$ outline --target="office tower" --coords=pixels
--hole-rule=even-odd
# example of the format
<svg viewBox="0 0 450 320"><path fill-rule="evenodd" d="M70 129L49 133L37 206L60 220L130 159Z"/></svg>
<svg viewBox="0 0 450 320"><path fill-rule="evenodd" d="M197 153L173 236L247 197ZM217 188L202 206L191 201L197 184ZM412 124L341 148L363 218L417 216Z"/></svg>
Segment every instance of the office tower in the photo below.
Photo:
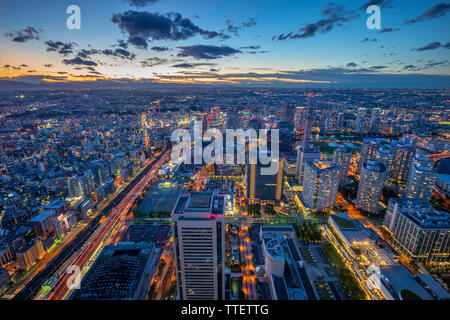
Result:
<svg viewBox="0 0 450 320"><path fill-rule="evenodd" d="M360 154L360 158L358 164L357 172L360 173L363 165L367 160L374 159L376 156L378 149L379 151L380 144L378 140L376 140L367 138L363 140L363 144L362 149Z"/></svg>
<svg viewBox="0 0 450 320"><path fill-rule="evenodd" d="M368 212L373 213L377 213L381 196L382 188L386 178L387 174L385 165L377 160L367 160L363 166L358 188L356 202L356 206L361 209Z"/></svg>
<svg viewBox="0 0 450 320"><path fill-rule="evenodd" d="M307 153L310 149L310 139L312 124L312 118L311 111L312 110L308 109L306 115L305 113L304 130L304 135L303 146L302 150Z"/></svg>
<svg viewBox="0 0 450 320"><path fill-rule="evenodd" d="M433 204L428 201L416 199L403 198L391 198L388 205L384 223L387 229L391 231L393 235L393 246L408 257L420 262L435 264L448 264L450 261L450 214L447 212L437 211L433 208Z"/></svg>
<svg viewBox="0 0 450 320"><path fill-rule="evenodd" d="M19 269L24 270L28 270L35 264L37 260L41 258L45 253L41 239L34 239L24 247L17 251L16 254L17 260L19 265Z"/></svg>
<svg viewBox="0 0 450 320"><path fill-rule="evenodd" d="M92 171L94 177L94 181L97 186L102 186L105 182L111 178L108 163L105 161L100 160L96 160L91 162L91 166L90 170Z"/></svg>
<svg viewBox="0 0 450 320"><path fill-rule="evenodd" d="M310 110L309 109L305 115L304 130L304 137L303 144L302 148L299 148L297 155L296 174L296 178L300 186L303 186L304 176L306 161L320 160L321 155L319 151L315 149L310 148L310 137L312 122Z"/></svg>
<svg viewBox="0 0 450 320"><path fill-rule="evenodd" d="M178 293L181 300L223 300L225 292L224 276L225 260L225 232L224 209L224 196L211 192L190 192L192 193L179 196L172 212L171 221L173 230Z"/></svg>
<svg viewBox="0 0 450 320"><path fill-rule="evenodd" d="M366 109L364 108L359 108L357 111L354 128L356 133L364 133L365 129L365 119Z"/></svg>
<svg viewBox="0 0 450 320"><path fill-rule="evenodd" d="M200 116L201 124L202 136L205 133L208 128L208 115L205 113L203 113L198 116Z"/></svg>
<svg viewBox="0 0 450 320"><path fill-rule="evenodd" d="M325 133L329 133L332 131L333 125L333 115L330 113L332 112L328 110L325 112L327 112L324 119L323 124L323 132Z"/></svg>
<svg viewBox="0 0 450 320"><path fill-rule="evenodd" d="M336 122L336 131L339 132L343 130L344 128L344 114L343 112L339 112L337 115Z"/></svg>
<svg viewBox="0 0 450 320"><path fill-rule="evenodd" d="M383 146L378 150L376 157L376 159L385 165L387 171L388 177L392 166L392 165L394 157L394 154L390 148L387 148Z"/></svg>
<svg viewBox="0 0 450 320"><path fill-rule="evenodd" d="M250 120L248 125L249 127L250 128L256 131L256 133L259 137L259 131L260 129L264 129L264 125L262 120L258 119L255 118Z"/></svg>
<svg viewBox="0 0 450 320"><path fill-rule="evenodd" d="M335 205L338 190L340 175L340 166L328 161L314 160L316 161L307 161L304 178L302 197L304 205L309 209L316 211L320 211Z"/></svg>
<svg viewBox="0 0 450 320"><path fill-rule="evenodd" d="M155 247L153 243L122 243L120 242L115 245L109 245L104 248L95 262L83 279L80 285L80 289L74 291L71 300L145 300L152 276L154 272L158 256L155 252Z"/></svg>
<svg viewBox="0 0 450 320"><path fill-rule="evenodd" d="M369 126L369 132L373 133L377 133L379 130L379 123L381 116L381 109L379 108L373 108L372 111Z"/></svg>
<svg viewBox="0 0 450 320"><path fill-rule="evenodd" d="M411 145L405 144L394 144L393 151L394 149L394 158L391 169L390 174L390 178L392 179L402 188L406 183L413 158L415 153L415 149Z"/></svg>
<svg viewBox="0 0 450 320"><path fill-rule="evenodd" d="M246 185L246 196L250 203L262 203L260 204L272 203L281 200L282 193L284 169L285 163L284 159L272 159L269 164L262 164L258 157L255 164L250 164L248 158L246 161L245 171ZM278 161L278 169L276 173L272 175L263 174L262 169L276 166ZM270 153L267 154L270 158Z"/></svg>
<svg viewBox="0 0 450 320"><path fill-rule="evenodd" d="M91 171L87 170L82 174L74 176L69 180L68 184L70 197L77 198L81 198L83 199L89 197L94 190L94 177Z"/></svg>
<svg viewBox="0 0 450 320"><path fill-rule="evenodd" d="M293 151L294 145L294 141L293 137L294 131L294 126L293 122L285 121L281 121L277 123L277 128L279 131L279 151L285 153L290 153Z"/></svg>
<svg viewBox="0 0 450 320"><path fill-rule="evenodd" d="M232 109L227 111L226 120L226 128L229 129L238 129L242 127L240 122L240 116L236 108L232 108Z"/></svg>
<svg viewBox="0 0 450 320"><path fill-rule="evenodd" d="M295 114L296 108L294 105L288 104L284 104L282 107L282 121L286 121L293 122Z"/></svg>
<svg viewBox="0 0 450 320"><path fill-rule="evenodd" d="M294 118L294 122L295 130L301 130L303 127L305 118L306 108L304 107L297 107L295 113Z"/></svg>
<svg viewBox="0 0 450 320"><path fill-rule="evenodd" d="M345 145L339 145L335 150L333 156L333 163L340 166L341 167L340 174L339 185L345 185L347 178L351 161L352 153L352 148Z"/></svg>
<svg viewBox="0 0 450 320"><path fill-rule="evenodd" d="M409 173L409 175L406 187L405 196L406 198L417 199L430 200L437 174L433 167L434 162L426 157L422 156L417 156L413 163Z"/></svg>

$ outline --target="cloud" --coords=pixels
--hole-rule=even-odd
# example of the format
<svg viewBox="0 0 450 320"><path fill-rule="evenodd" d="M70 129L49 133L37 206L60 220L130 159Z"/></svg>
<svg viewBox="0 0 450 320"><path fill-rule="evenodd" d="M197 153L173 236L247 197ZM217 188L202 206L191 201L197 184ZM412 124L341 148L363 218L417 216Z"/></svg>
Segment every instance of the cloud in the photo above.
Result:
<svg viewBox="0 0 450 320"><path fill-rule="evenodd" d="M122 48L122 49L126 49L128 48L128 44L127 41L120 39L118 40L117 41L117 45L115 46L118 46Z"/></svg>
<svg viewBox="0 0 450 320"><path fill-rule="evenodd" d="M363 39L362 43L369 42L375 42L378 40L374 38L372 39L366 38L364 39Z"/></svg>
<svg viewBox="0 0 450 320"><path fill-rule="evenodd" d="M148 4L152 4L157 2L160 0L122 0L125 2L131 5L132 6L139 7L139 8L147 6Z"/></svg>
<svg viewBox="0 0 450 320"><path fill-rule="evenodd" d="M414 51L423 51L432 50L440 48L450 49L450 42L446 43L448 44L443 45L439 42L433 42L426 45L426 46L414 49L411 50Z"/></svg>
<svg viewBox="0 0 450 320"><path fill-rule="evenodd" d="M352 62L349 63L345 66L350 67L357 67L358 65L356 63Z"/></svg>
<svg viewBox="0 0 450 320"><path fill-rule="evenodd" d="M428 69L431 69L440 66L447 66L449 65L449 61L448 60L438 61L428 60L426 63L420 66L412 65L407 65L403 68L404 70L413 71L420 71Z"/></svg>
<svg viewBox="0 0 450 320"><path fill-rule="evenodd" d="M194 46L189 46L177 47L181 50L178 56L181 57L186 57L190 56L196 59L217 59L225 56L229 56L234 54L241 53L241 51L227 46L202 45L192 45Z"/></svg>
<svg viewBox="0 0 450 320"><path fill-rule="evenodd" d="M412 65L407 65L402 69L407 70L415 70L417 67L418 66Z"/></svg>
<svg viewBox="0 0 450 320"><path fill-rule="evenodd" d="M168 59L164 59L156 57L152 58L148 58L141 61L141 66L144 67L152 67L169 63L170 62Z"/></svg>
<svg viewBox="0 0 450 320"><path fill-rule="evenodd" d="M405 24L411 25L422 21L429 20L441 17L447 14L450 10L450 3L439 3L432 6L419 16L416 17L405 22Z"/></svg>
<svg viewBox="0 0 450 320"><path fill-rule="evenodd" d="M66 43L60 41L56 41L49 40L44 42L47 46L47 47L46 51L51 52L53 51L58 53L64 55L72 54L74 51L74 46L77 46L77 44L72 42Z"/></svg>
<svg viewBox="0 0 450 320"><path fill-rule="evenodd" d="M22 69L18 66L14 66L7 64L6 64L2 67L6 69L12 69L17 71Z"/></svg>
<svg viewBox="0 0 450 320"><path fill-rule="evenodd" d="M150 48L152 49L151 50L159 52L168 51L169 49L168 47L154 46Z"/></svg>
<svg viewBox="0 0 450 320"><path fill-rule="evenodd" d="M372 5L376 5L380 7L381 8L386 8L384 7L391 8L392 8L392 5L391 5L393 1L391 0L371 0L369 1L360 7L360 10L366 10L367 8L368 7Z"/></svg>
<svg viewBox="0 0 450 320"><path fill-rule="evenodd" d="M117 58L125 59L130 60L134 60L135 58L135 54L130 52L124 49L118 48L114 50L109 49L105 49L100 52L102 54L107 56L111 56Z"/></svg>
<svg viewBox="0 0 450 320"><path fill-rule="evenodd" d="M61 62L64 64L69 65L80 65L93 66L97 66L97 64L95 61L87 60L83 59L79 57L76 57L72 59L65 59Z"/></svg>
<svg viewBox="0 0 450 320"><path fill-rule="evenodd" d="M29 26L26 28L21 30L8 33L5 33L5 37L10 38L11 38L11 41L16 42L22 43L31 40L40 40L39 36L39 32L34 28Z"/></svg>
<svg viewBox="0 0 450 320"><path fill-rule="evenodd" d="M240 47L240 49L247 49L256 50L260 49L260 46L254 45L256 46L252 46Z"/></svg>
<svg viewBox="0 0 450 320"><path fill-rule="evenodd" d="M183 18L181 14L177 13L172 13L164 15L158 13L142 12L130 10L120 14L114 14L111 19L113 23L117 24L122 31L128 34L128 42L139 48L146 49L150 40L185 40L196 35L201 35L206 39L219 38L226 39L230 36L215 31L211 31L203 29L196 25L189 18Z"/></svg>
<svg viewBox="0 0 450 320"><path fill-rule="evenodd" d="M386 33L398 31L401 29L398 28L384 28L377 33Z"/></svg>
<svg viewBox="0 0 450 320"><path fill-rule="evenodd" d="M249 17L247 22L244 22L239 25L235 25L233 24L233 20L229 19L226 20L227 29L226 29L228 33L231 33L235 35L235 36L239 36L240 34L240 30L247 28L250 28L256 25L257 24L256 17Z"/></svg>
<svg viewBox="0 0 450 320"><path fill-rule="evenodd" d="M342 26L344 23L359 17L359 14L354 10L349 11L343 6L330 2L323 9L322 7L321 13L324 18L312 23L307 24L300 28L296 33L291 32L287 34L281 34L272 38L277 40L298 39L303 39L315 36L320 33L323 34L330 32L334 28L338 26Z"/></svg>
<svg viewBox="0 0 450 320"><path fill-rule="evenodd" d="M211 63L179 63L181 64L176 64L171 66L171 67L176 68L192 68L202 66L214 66L217 64Z"/></svg>

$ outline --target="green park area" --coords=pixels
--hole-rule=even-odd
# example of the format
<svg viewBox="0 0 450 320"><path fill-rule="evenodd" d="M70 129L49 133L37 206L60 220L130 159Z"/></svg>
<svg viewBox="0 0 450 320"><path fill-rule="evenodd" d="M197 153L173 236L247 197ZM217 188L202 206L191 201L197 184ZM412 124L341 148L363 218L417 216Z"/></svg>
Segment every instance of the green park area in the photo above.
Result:
<svg viewBox="0 0 450 320"><path fill-rule="evenodd" d="M332 265L336 268L339 280L340 280L344 287L351 300L366 300L366 294L360 286L354 275L351 270L349 270L344 261L335 248L332 244L328 243L321 246L325 254Z"/></svg>

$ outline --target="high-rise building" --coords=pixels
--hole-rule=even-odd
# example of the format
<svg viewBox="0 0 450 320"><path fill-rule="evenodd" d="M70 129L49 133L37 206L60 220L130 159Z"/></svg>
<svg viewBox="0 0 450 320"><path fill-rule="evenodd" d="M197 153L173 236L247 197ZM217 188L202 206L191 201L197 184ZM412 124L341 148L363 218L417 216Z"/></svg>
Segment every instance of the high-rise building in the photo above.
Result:
<svg viewBox="0 0 450 320"><path fill-rule="evenodd" d="M294 105L288 104L284 104L282 107L282 119L280 120L286 121L293 122L295 114L296 108Z"/></svg>
<svg viewBox="0 0 450 320"><path fill-rule="evenodd" d="M364 108L359 108L357 111L357 113L354 126L355 132L360 133L364 133L365 129L365 125L366 109Z"/></svg>
<svg viewBox="0 0 450 320"><path fill-rule="evenodd" d="M308 110L305 115L304 128L304 137L303 144L302 148L298 149L297 157L296 170L296 178L300 186L303 186L305 168L306 166L306 161L320 160L322 154L317 150L310 147L310 137L312 124L312 120L310 110Z"/></svg>
<svg viewBox="0 0 450 320"><path fill-rule="evenodd" d="M94 177L94 181L97 186L102 186L105 182L111 178L111 177L108 164L106 161L98 160L91 162L91 166L90 170L92 171Z"/></svg>
<svg viewBox="0 0 450 320"><path fill-rule="evenodd" d="M447 212L437 211L433 208L433 204L428 201L418 199L398 198L391 198L388 205L384 223L387 229L393 233L393 241L394 247L409 257L419 262L445 264L450 263L450 214Z"/></svg>
<svg viewBox="0 0 450 320"><path fill-rule="evenodd" d="M34 239L24 247L16 252L17 260L19 264L19 269L24 270L28 270L35 264L37 260L41 258L45 253L41 239Z"/></svg>
<svg viewBox="0 0 450 320"><path fill-rule="evenodd" d="M356 204L357 207L368 212L374 213L378 212L379 202L381 198L381 194L382 190L387 174L385 165L377 160L368 160L364 163L361 174L357 193Z"/></svg>
<svg viewBox="0 0 450 320"><path fill-rule="evenodd" d="M341 186L345 184L347 179L348 174L351 161L352 153L352 148L348 146L344 145L339 145L335 150L333 156L333 163L340 166L340 168L341 166L339 183Z"/></svg>
<svg viewBox="0 0 450 320"><path fill-rule="evenodd" d="M337 196L340 177L340 166L328 161L315 160L315 161L306 161L306 168L304 178L302 197L304 205L309 209L316 211L323 210L334 206Z"/></svg>
<svg viewBox="0 0 450 320"><path fill-rule="evenodd" d="M172 212L171 221L173 230L178 292L180 300L224 300L225 288L224 279L225 257L225 243L224 196L211 192L191 192L190 194L180 195Z"/></svg>
<svg viewBox="0 0 450 320"><path fill-rule="evenodd" d="M381 109L379 108L373 108L372 111L369 126L369 131L372 133L377 133L379 130L379 123L381 115Z"/></svg>
<svg viewBox="0 0 450 320"><path fill-rule="evenodd" d="M372 139L368 138L367 138L363 140L363 144L362 149L360 154L360 158L358 164L357 172L360 173L363 165L366 161L372 159L376 158L377 151L379 150L380 144L379 140Z"/></svg>
<svg viewBox="0 0 450 320"><path fill-rule="evenodd" d="M94 177L91 171L92 170L88 170L83 173L79 175L74 176L70 179L68 183L69 191L70 196L74 198L81 198L83 199L89 197L94 190L95 190L94 185Z"/></svg>
<svg viewBox="0 0 450 320"><path fill-rule="evenodd" d="M296 130L301 130L303 127L305 118L306 110L308 110L304 107L297 107L295 112L294 119L294 126Z"/></svg>
<svg viewBox="0 0 450 320"><path fill-rule="evenodd" d="M419 199L428 200L430 199L437 174L433 167L434 162L426 157L422 156L418 156L414 161L410 170L405 193L405 197L413 199Z"/></svg>
<svg viewBox="0 0 450 320"><path fill-rule="evenodd" d="M394 154L390 148L387 148L383 146L378 150L376 157L376 159L384 164L387 170L388 177L391 169L394 157Z"/></svg>
<svg viewBox="0 0 450 320"><path fill-rule="evenodd" d="M413 158L415 153L415 149L411 145L400 143L395 143L393 147L394 157L391 170L390 171L390 178L393 179L401 188L405 185L409 175L409 172Z"/></svg>
<svg viewBox="0 0 450 320"><path fill-rule="evenodd" d="M273 203L280 200L282 195L283 180L285 161L283 158L277 159L273 159L267 164L262 164L258 157L256 163L250 163L247 158L245 169L246 187L246 196L250 203ZM262 170L269 167L273 167L278 165L278 169L276 173L269 175L263 173Z"/></svg>

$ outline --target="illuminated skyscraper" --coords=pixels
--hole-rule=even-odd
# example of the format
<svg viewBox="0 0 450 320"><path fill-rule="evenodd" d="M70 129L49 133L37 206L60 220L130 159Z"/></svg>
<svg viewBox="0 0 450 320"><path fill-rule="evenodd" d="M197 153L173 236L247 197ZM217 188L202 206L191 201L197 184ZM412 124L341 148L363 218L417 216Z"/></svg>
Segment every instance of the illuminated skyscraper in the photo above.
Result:
<svg viewBox="0 0 450 320"><path fill-rule="evenodd" d="M339 183L341 186L345 184L348 175L352 154L352 148L349 147L344 145L340 145L339 147L335 149L333 156L333 163L340 166L340 168L341 166Z"/></svg>
<svg viewBox="0 0 450 320"><path fill-rule="evenodd" d="M359 108L357 111L354 128L356 133L364 133L365 129L365 125L366 109L364 108Z"/></svg>
<svg viewBox="0 0 450 320"><path fill-rule="evenodd" d="M302 198L305 206L314 211L319 211L331 207L335 204L338 190L340 175L340 166L328 161L315 160L315 161L306 161L306 167L303 186Z"/></svg>
<svg viewBox="0 0 450 320"><path fill-rule="evenodd" d="M436 172L433 168L434 161L422 156L418 156L415 160L410 170L408 179L406 187L405 196L412 199L420 199L429 200L431 197L432 191L436 178Z"/></svg>
<svg viewBox="0 0 450 320"><path fill-rule="evenodd" d="M360 178L356 201L356 206L359 208L368 212L374 213L378 212L379 203L381 196L382 188L387 175L387 173L385 165L377 160L367 160L364 164L362 170Z"/></svg>
<svg viewBox="0 0 450 320"><path fill-rule="evenodd" d="M321 155L320 152L314 149L310 148L310 137L312 122L310 110L308 110L305 116L304 129L304 139L302 148L298 150L297 156L296 171L296 178L300 186L303 186L304 176L306 161L320 160Z"/></svg>
<svg viewBox="0 0 450 320"><path fill-rule="evenodd" d="M211 192L192 192L188 194L179 196L172 213L171 220L173 231L178 293L181 300L223 300L225 293L224 275L225 261L225 233L224 210L224 196Z"/></svg>
<svg viewBox="0 0 450 320"><path fill-rule="evenodd" d="M363 140L363 144L362 149L360 154L360 158L358 164L357 172L360 173L363 165L367 160L373 159L375 158L380 146L380 144L378 140L370 139L368 138Z"/></svg>
<svg viewBox="0 0 450 320"><path fill-rule="evenodd" d="M272 159L269 164L263 164L258 160L255 164L251 164L248 160L246 162L245 175L246 181L246 196L250 203L273 203L280 200L282 195L283 180L285 161L282 157L279 159ZM272 175L266 175L261 170L265 168L276 166L278 161L278 169L276 173Z"/></svg>
<svg viewBox="0 0 450 320"><path fill-rule="evenodd" d="M390 178L394 180L401 188L406 184L409 174L410 167L415 153L415 149L411 145L405 144L394 144L393 151L394 149L394 158L390 172Z"/></svg>
<svg viewBox="0 0 450 320"><path fill-rule="evenodd" d="M383 147L381 147L378 151L376 157L376 159L384 164L386 168L388 176L391 169L394 157L394 154L391 149Z"/></svg>

